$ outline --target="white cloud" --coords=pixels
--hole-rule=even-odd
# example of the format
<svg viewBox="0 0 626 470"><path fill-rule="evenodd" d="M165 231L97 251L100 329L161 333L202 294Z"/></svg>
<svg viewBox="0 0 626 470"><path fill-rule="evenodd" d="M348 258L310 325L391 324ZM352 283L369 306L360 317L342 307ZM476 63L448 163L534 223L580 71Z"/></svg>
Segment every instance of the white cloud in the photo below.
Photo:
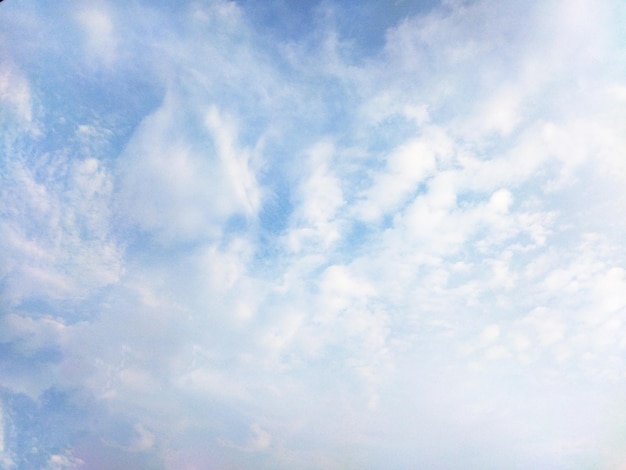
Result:
<svg viewBox="0 0 626 470"><path fill-rule="evenodd" d="M213 136L217 153L222 163L226 178L230 184L238 205L242 206L246 215L255 216L259 206L259 190L255 176L250 165L250 156L247 150L237 148L236 135L233 125L226 122L220 115L219 111L213 105L207 113L206 124Z"/></svg>
<svg viewBox="0 0 626 470"><path fill-rule="evenodd" d="M42 170L28 168L28 163L17 158L7 166L9 171L2 190L5 219L0 223L1 243L5 248L4 261L6 280L13 287L6 293L8 302L18 302L25 297L42 295L54 299L85 295L91 289L116 282L121 272L120 250L110 235L109 207L112 183L106 170L95 158L70 162L61 157L44 156L37 164L49 166Z"/></svg>
<svg viewBox="0 0 626 470"><path fill-rule="evenodd" d="M477 113L482 116L482 132L496 131L502 135L507 136L515 129L521 120L520 111L520 106L522 101L522 97L520 92L516 90L510 85L504 85L491 96L484 105L483 109Z"/></svg>
<svg viewBox="0 0 626 470"><path fill-rule="evenodd" d="M140 74L163 101L136 119L125 115L126 108L109 110L105 125L63 109L60 117L41 116L44 140L18 145L16 155L0 163L0 270L4 306L0 343L11 345L12 362L29 360L36 366L10 370L1 385L36 398L45 388L80 390L68 401L86 414L93 440L113 452L149 457L168 468L203 466L213 457L227 465L249 468L403 467L417 461L465 469L470 455L475 466L573 467L583 460L597 466L620 454L598 443L614 438L608 402L617 396L624 369L626 287L623 213L622 90L614 32L601 32L612 2L581 2L450 2L388 28L384 49L357 59L349 43L320 16L320 28L302 41L269 46L244 7L228 1L183 5L172 18L158 5L146 6L142 18L123 17L106 6L87 5L75 15L87 35L85 79L98 90L102 79L113 87L132 68L102 77L90 66L97 62L113 70L121 54L159 59ZM31 83L14 71L0 73L1 97L26 120L33 120ZM109 431L84 409L86 395L127 427ZM88 453L54 451L47 459L50 468L92 463ZM136 43L128 32L138 23L146 37ZM130 102L145 91L119 91ZM84 97L87 109L101 98Z"/></svg>
<svg viewBox="0 0 626 470"><path fill-rule="evenodd" d="M94 61L108 67L113 66L118 54L118 43L119 31L116 31L113 16L107 4L103 2L98 2L98 4L84 5L77 10L75 14L76 19L82 28L86 38L85 53L89 61Z"/></svg>
<svg viewBox="0 0 626 470"><path fill-rule="evenodd" d="M337 213L344 204L344 198L340 182L338 178L331 169L331 164L335 156L333 146L328 142L320 142L308 151L306 170L297 190L296 208L294 210L292 227L287 235L289 248L296 253L311 247L317 250L319 246L329 249L341 236L341 228L337 219Z"/></svg>
<svg viewBox="0 0 626 470"><path fill-rule="evenodd" d="M54 454L49 457L45 470L70 470L82 468L84 464L84 461L72 455L71 452L68 452L64 454Z"/></svg>
<svg viewBox="0 0 626 470"><path fill-rule="evenodd" d="M39 319L24 317L13 313L5 315L2 319L3 331L0 336L3 342L12 342L16 340L20 341L25 351L31 353L43 347L58 344L59 340L63 336L63 332L66 327L60 319L46 318Z"/></svg>
<svg viewBox="0 0 626 470"><path fill-rule="evenodd" d="M27 80L19 70L8 61L0 65L0 102L13 109L19 119L30 124L33 118L31 88Z"/></svg>
<svg viewBox="0 0 626 470"><path fill-rule="evenodd" d="M194 240L217 236L221 230L220 226L232 215L254 217L259 204L259 191L249 163L249 150L237 147L233 126L222 121L217 110L211 106L208 110L206 124L211 132L201 137L214 145L198 144L189 128L182 125L185 120L194 120L194 113L188 114L184 107L191 105L170 93L157 111L145 119L133 136L120 161L119 167L122 195L120 203L130 223L167 241Z"/></svg>
<svg viewBox="0 0 626 470"><path fill-rule="evenodd" d="M412 196L419 191L420 184L424 184L425 180L435 172L438 160L445 160L451 151L449 138L440 130L435 128L425 132L426 136L408 142L393 151L386 159L385 171L377 172L371 185L365 192L364 202L357 206L357 214L362 216L366 221L377 221L385 214L394 210Z"/></svg>

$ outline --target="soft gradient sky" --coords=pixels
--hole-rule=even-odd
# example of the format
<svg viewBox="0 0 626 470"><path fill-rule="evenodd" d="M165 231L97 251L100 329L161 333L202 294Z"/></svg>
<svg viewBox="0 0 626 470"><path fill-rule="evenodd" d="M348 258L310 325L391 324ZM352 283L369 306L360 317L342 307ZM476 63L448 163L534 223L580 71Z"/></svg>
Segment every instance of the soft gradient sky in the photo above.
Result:
<svg viewBox="0 0 626 470"><path fill-rule="evenodd" d="M621 0L300 0L149 0L7 0L0 4L0 469L625 469L626 461L626 4Z"/></svg>

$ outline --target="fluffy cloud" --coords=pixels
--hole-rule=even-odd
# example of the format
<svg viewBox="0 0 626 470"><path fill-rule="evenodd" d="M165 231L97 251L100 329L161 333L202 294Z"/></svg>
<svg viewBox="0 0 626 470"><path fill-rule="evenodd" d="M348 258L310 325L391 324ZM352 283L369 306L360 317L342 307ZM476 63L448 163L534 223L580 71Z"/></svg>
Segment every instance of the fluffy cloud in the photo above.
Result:
<svg viewBox="0 0 626 470"><path fill-rule="evenodd" d="M140 229L170 241L181 240L193 240L205 237L215 236L230 217L238 215L245 217L254 216L258 206L259 194L255 179L249 168L247 150L238 150L232 128L221 119L218 111L212 106L206 112L206 128L196 130L201 136L195 135L182 124L188 122L191 126L202 124L193 121L194 117L185 114L185 104L168 95L162 107L144 120L120 159L121 200L120 204L128 219ZM198 136L203 144L197 145Z"/></svg>

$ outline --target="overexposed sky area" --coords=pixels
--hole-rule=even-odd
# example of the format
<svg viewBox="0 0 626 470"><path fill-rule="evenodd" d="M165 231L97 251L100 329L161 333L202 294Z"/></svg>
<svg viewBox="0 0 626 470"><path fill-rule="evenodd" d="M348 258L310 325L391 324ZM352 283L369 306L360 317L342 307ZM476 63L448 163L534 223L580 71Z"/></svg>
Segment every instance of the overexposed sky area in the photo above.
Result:
<svg viewBox="0 0 626 470"><path fill-rule="evenodd" d="M626 469L626 5L620 0L328 0L290 1L6 0L0 4L0 469L164 469L480 469Z"/></svg>

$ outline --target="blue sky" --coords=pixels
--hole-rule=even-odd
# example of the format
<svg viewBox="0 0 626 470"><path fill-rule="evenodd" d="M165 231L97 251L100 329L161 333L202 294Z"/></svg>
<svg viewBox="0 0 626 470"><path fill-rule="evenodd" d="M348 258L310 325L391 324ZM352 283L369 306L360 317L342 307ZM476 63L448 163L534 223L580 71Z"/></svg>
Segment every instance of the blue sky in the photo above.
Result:
<svg viewBox="0 0 626 470"><path fill-rule="evenodd" d="M15 469L378 469L389 468L504 469L621 469L626 467L626 26L626 7L618 0L544 0L348 1L66 1L6 0L0 8L0 468Z"/></svg>

